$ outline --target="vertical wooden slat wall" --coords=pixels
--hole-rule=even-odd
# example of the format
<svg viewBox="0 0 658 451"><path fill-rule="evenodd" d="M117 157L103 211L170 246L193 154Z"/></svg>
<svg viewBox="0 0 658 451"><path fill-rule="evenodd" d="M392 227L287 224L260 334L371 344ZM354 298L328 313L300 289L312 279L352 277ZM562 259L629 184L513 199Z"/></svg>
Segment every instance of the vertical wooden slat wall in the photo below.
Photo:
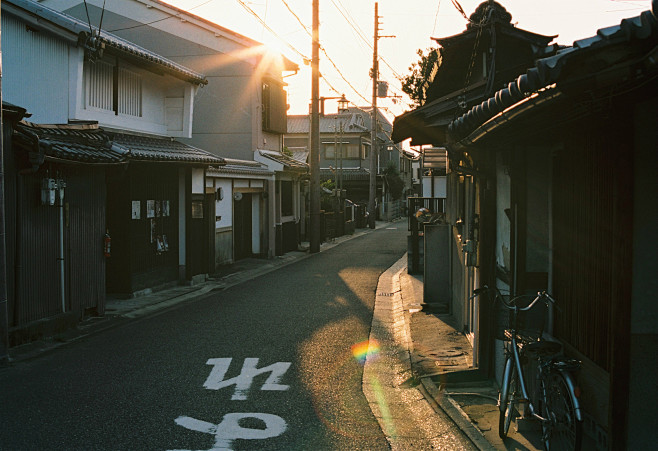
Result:
<svg viewBox="0 0 658 451"><path fill-rule="evenodd" d="M628 218L623 218L632 202L629 191L621 189L626 185L630 186L632 179L627 171L619 171L620 164L632 157L622 139L615 140L592 129L586 132L575 133L555 158L554 181L554 292L561 305L561 310L556 312L556 334L605 370L610 371L613 334L614 306L630 300L631 254L631 230L624 226Z"/></svg>
<svg viewBox="0 0 658 451"><path fill-rule="evenodd" d="M59 297L59 271L57 258L58 252L58 208L53 206L41 206L41 177L36 175L22 176L22 181L16 189L21 190L19 196L21 203L17 227L22 227L22 238L19 247L21 266L19 270L19 286L16 296L15 326L19 326L35 320L46 318L61 312L61 303Z"/></svg>
<svg viewBox="0 0 658 451"><path fill-rule="evenodd" d="M78 171L68 179L67 194L68 215L67 219L68 245L67 260L69 288L68 293L72 310L77 311L82 315L86 314L103 314L105 306L105 258L103 254L103 240L106 228L106 209L105 204L106 190L104 170L96 168L87 168Z"/></svg>

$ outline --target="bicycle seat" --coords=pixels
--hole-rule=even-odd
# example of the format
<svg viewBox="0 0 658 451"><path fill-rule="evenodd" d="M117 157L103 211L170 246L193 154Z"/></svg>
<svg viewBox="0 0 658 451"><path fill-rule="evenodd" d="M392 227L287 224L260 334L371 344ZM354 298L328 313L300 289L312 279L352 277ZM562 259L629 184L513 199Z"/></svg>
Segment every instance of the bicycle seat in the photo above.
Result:
<svg viewBox="0 0 658 451"><path fill-rule="evenodd" d="M562 344L552 341L543 340L539 341L535 341L524 345L524 352L535 354L541 356L545 356L554 355L560 352L562 348Z"/></svg>

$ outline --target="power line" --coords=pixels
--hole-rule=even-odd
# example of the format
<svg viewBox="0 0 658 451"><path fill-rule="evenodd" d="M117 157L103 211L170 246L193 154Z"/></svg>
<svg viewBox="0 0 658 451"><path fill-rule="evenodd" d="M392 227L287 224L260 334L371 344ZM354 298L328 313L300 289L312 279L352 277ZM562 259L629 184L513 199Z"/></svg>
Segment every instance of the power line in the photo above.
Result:
<svg viewBox="0 0 658 451"><path fill-rule="evenodd" d="M311 60L275 32L272 28L268 26L266 22L254 11L242 0L237 0L240 5L248 12L258 20L263 26L266 29L274 36L278 39L293 51L302 57L302 58L307 61Z"/></svg>
<svg viewBox="0 0 658 451"><path fill-rule="evenodd" d="M291 8L288 3L284 0L281 0L288 10L295 18L305 31L311 38L313 37L311 32L310 32L308 28L299 17Z"/></svg>
<svg viewBox="0 0 658 451"><path fill-rule="evenodd" d="M340 70L329 56L326 51L322 46L321 48L322 52L323 52L331 64L341 77L357 95L363 99L367 102L367 99L362 95L359 92L346 78Z"/></svg>
<svg viewBox="0 0 658 451"><path fill-rule="evenodd" d="M166 17L149 22L140 24L134 26L119 28L111 30L106 30L109 32L113 32L126 30L133 29L141 27L146 26L176 17L180 17L181 13L176 14L172 15ZM208 0L204 2L188 9L187 12L192 10L201 7L215 0Z"/></svg>
<svg viewBox="0 0 658 451"><path fill-rule="evenodd" d="M367 101L367 99L360 94L360 93L351 83L344 75L342 72L334 62L327 52L325 48L321 46L320 48L323 53L339 75L358 96ZM288 10L295 18L306 32L312 37L312 34L308 30L306 26L285 0L281 0ZM241 0L237 0L244 5L244 4ZM333 89L333 87L329 86Z"/></svg>
<svg viewBox="0 0 658 451"><path fill-rule="evenodd" d="M373 46L360 28L351 17L349 13L339 0L332 0L332 2L338 11L345 19L350 26L372 51L373 50ZM379 58L393 73L396 78L401 81L403 77L388 63L385 58L379 56ZM344 12L341 7L347 11ZM338 4L335 2L338 1Z"/></svg>
<svg viewBox="0 0 658 451"><path fill-rule="evenodd" d="M440 6L441 4L441 0L439 0L437 6L437 8L434 23L432 31L432 35L434 35L437 25L438 21Z"/></svg>

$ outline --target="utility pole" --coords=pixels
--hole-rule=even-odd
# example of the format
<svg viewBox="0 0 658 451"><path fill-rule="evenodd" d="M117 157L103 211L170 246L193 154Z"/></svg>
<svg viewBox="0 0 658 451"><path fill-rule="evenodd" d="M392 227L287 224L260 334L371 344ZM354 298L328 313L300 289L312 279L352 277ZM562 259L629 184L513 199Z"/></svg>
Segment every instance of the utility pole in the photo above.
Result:
<svg viewBox="0 0 658 451"><path fill-rule="evenodd" d="M311 177L310 222L310 253L316 253L320 251L320 178L319 170L320 162L319 105L319 0L313 0L312 7L312 60L311 64L312 68L312 94L311 117L311 144L310 155L311 159L310 166Z"/></svg>
<svg viewBox="0 0 658 451"><path fill-rule="evenodd" d="M377 102L379 83L378 42L380 38L393 38L396 36L383 36L379 35L380 17L378 14L378 2L375 3L374 38L372 76L373 81L372 96L371 142L370 165L369 192L369 201L368 205L369 221L369 228L375 229L375 215L376 179L378 170L377 165L378 146L377 142L378 128L378 117ZM382 97L386 97L385 93Z"/></svg>
<svg viewBox="0 0 658 451"><path fill-rule="evenodd" d="M376 175L377 129L377 99L378 77L378 51L379 27L378 2L375 3L374 38L372 76L373 81L372 90L371 146L370 157L369 197L368 210L369 215L368 222L369 228L375 229L375 219Z"/></svg>
<svg viewBox="0 0 658 451"><path fill-rule="evenodd" d="M8 331L9 327L8 310L8 299L7 284L6 249L5 206L4 177L4 161L3 130L2 109L1 105L2 101L1 88L0 91L0 367L9 361L9 340ZM0 63L0 89L2 78L2 69ZM0 59L2 53L0 48Z"/></svg>

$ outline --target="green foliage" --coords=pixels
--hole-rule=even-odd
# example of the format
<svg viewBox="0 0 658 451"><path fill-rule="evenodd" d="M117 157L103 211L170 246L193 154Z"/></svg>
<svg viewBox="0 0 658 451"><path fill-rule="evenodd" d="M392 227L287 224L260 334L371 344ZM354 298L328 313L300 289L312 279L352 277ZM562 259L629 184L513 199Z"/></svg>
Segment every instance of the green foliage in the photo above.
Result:
<svg viewBox="0 0 658 451"><path fill-rule="evenodd" d="M389 162L388 166L383 170L384 175L391 194L394 200L400 199L402 195L405 185L404 181L400 175L398 169L393 162Z"/></svg>
<svg viewBox="0 0 658 451"><path fill-rule="evenodd" d="M286 146L284 146L282 150L282 152L285 156L286 155L290 157L293 157L293 152Z"/></svg>
<svg viewBox="0 0 658 451"><path fill-rule="evenodd" d="M334 211L334 207L335 199L331 194L324 191L324 189L321 189L321 209L325 211ZM332 190L336 188L336 184L334 180L329 179L321 183L321 188L325 188L329 190Z"/></svg>
<svg viewBox="0 0 658 451"><path fill-rule="evenodd" d="M413 106L422 106L426 100L425 96L426 90L428 86L428 82L432 76L434 69L440 58L438 49L434 48L427 48L426 53L421 49L417 50L417 53L420 58L418 62L412 64L409 68L411 73L403 78L402 83L402 91L406 93L414 102Z"/></svg>
<svg viewBox="0 0 658 451"><path fill-rule="evenodd" d="M336 188L336 184L334 180L329 179L321 183L321 187L324 188L331 190L335 189Z"/></svg>

